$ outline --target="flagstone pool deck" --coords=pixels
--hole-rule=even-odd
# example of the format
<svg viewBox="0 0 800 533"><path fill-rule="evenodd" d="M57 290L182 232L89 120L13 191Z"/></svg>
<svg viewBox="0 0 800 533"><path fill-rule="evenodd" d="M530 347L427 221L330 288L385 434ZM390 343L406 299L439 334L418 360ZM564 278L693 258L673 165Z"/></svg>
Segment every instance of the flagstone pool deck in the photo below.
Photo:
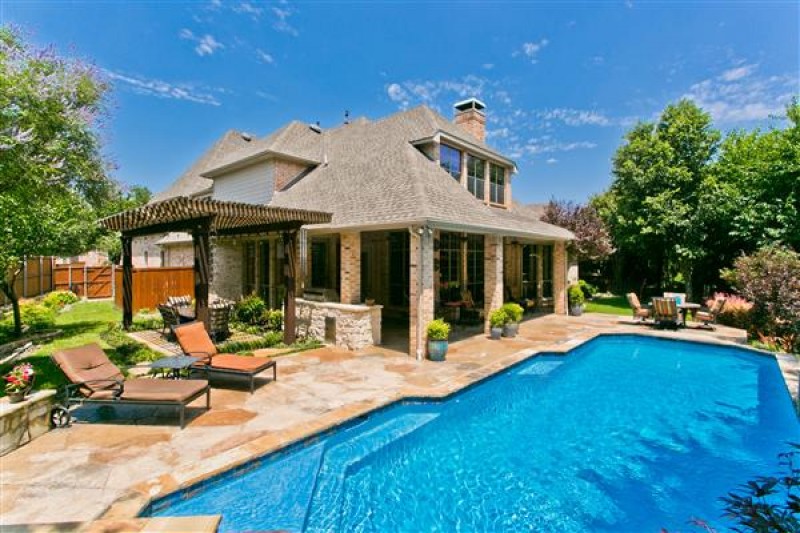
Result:
<svg viewBox="0 0 800 533"><path fill-rule="evenodd" d="M265 379L252 396L244 383L233 380L212 391L212 410L206 411L199 407L187 411L188 426L180 431L175 411L167 408L141 408L89 409L83 414L87 422L55 430L0 459L0 525L84 522L102 518L103 529L129 523L150 500L208 477L404 397L443 397L541 351L566 351L602 333L637 333L717 343L744 344L746 335L740 330L718 327L713 331L690 328L677 331L658 331L632 322L629 318L589 313L581 317L544 316L524 321L517 338L492 341L481 335L452 343L446 362L418 361L406 355L380 347L351 352L326 347L279 358L277 383ZM789 357L779 358L790 392L797 394L797 362ZM158 523L158 527L170 529L169 524Z"/></svg>

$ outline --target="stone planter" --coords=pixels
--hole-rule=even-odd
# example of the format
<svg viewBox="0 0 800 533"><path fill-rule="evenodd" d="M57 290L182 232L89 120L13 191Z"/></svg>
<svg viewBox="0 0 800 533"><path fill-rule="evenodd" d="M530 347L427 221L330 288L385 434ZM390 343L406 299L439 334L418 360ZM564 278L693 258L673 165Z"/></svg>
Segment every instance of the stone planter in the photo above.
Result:
<svg viewBox="0 0 800 533"><path fill-rule="evenodd" d="M447 353L449 344L447 340L428 340L428 358L432 361L444 361Z"/></svg>
<svg viewBox="0 0 800 533"><path fill-rule="evenodd" d="M584 309L583 305L579 305L575 306L570 306L569 311L570 315L575 316L581 316L583 313L583 309Z"/></svg>
<svg viewBox="0 0 800 533"><path fill-rule="evenodd" d="M502 332L502 336L511 338L516 337L518 332L519 324L515 323L509 323L511 324L506 324L503 328Z"/></svg>
<svg viewBox="0 0 800 533"><path fill-rule="evenodd" d="M7 454L30 441L42 435L50 430L50 413L55 400L56 390L40 390L31 394L19 403L11 403L10 398L0 399L0 456Z"/></svg>
<svg viewBox="0 0 800 533"><path fill-rule="evenodd" d="M491 328L490 329L490 338L494 340L498 340L500 339L503 332L503 328L501 327L493 327Z"/></svg>

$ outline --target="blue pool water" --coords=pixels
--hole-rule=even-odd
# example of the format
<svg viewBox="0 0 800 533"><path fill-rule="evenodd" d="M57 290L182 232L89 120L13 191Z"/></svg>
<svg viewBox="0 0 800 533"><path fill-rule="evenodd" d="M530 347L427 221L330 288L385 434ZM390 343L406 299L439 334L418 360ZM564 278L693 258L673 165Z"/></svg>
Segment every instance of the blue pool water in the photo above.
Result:
<svg viewBox="0 0 800 533"><path fill-rule="evenodd" d="M598 337L564 356L545 355L534 358L443 402L414 402L398 404L328 434L177 495L153 503L150 516L223 515L221 530L360 531L452 531L635 532L690 529L686 522L693 517L704 518L721 530L727 529L718 498L753 476L775 472L778 453L787 449L786 442L800 442L800 426L776 362L771 358L736 349L630 336Z"/></svg>

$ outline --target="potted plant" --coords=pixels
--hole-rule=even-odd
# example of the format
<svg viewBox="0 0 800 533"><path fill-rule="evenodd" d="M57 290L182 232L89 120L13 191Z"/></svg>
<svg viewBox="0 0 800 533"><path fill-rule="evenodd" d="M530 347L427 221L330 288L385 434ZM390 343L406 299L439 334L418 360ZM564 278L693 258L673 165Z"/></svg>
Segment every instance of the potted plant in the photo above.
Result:
<svg viewBox="0 0 800 533"><path fill-rule="evenodd" d="M506 337L514 337L518 334L519 322L522 320L524 309L517 303L510 302L505 304L500 308L507 316L507 320L503 327L503 331L502 335Z"/></svg>
<svg viewBox="0 0 800 533"><path fill-rule="evenodd" d="M504 327L508 321L508 314L502 309L495 309L489 314L490 330L490 335L491 339L497 340L501 337Z"/></svg>
<svg viewBox="0 0 800 533"><path fill-rule="evenodd" d="M33 366L29 363L24 363L14 367L4 378L6 382L5 389L8 395L10 403L17 403L23 401L25 397L32 389L35 376L35 372Z"/></svg>
<svg viewBox="0 0 800 533"><path fill-rule="evenodd" d="M450 325L442 319L437 319L428 323L427 327L428 345L428 356L431 361L444 361L448 348L448 339L450 331Z"/></svg>
<svg viewBox="0 0 800 533"><path fill-rule="evenodd" d="M583 312L583 308L585 300L583 292L578 284L573 284L568 287L568 293L569 311L572 316L581 316Z"/></svg>

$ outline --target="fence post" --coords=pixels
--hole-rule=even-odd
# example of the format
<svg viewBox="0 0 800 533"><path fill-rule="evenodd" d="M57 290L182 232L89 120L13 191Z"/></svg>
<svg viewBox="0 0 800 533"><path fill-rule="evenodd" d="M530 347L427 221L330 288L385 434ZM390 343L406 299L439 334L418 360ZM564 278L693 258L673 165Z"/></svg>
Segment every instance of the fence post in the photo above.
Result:
<svg viewBox="0 0 800 533"><path fill-rule="evenodd" d="M44 266L43 256L39 256L39 290L40 294L44 294L43 279L44 279L43 272L43 264Z"/></svg>
<svg viewBox="0 0 800 533"><path fill-rule="evenodd" d="M68 265L68 285L67 289L68 291L72 291L72 264L71 261Z"/></svg>
<svg viewBox="0 0 800 533"><path fill-rule="evenodd" d="M27 299L28 295L28 261L27 256L24 256L23 261L23 286L22 297Z"/></svg>
<svg viewBox="0 0 800 533"><path fill-rule="evenodd" d="M111 294L112 300L116 301L116 285L115 266L112 262L111 269Z"/></svg>
<svg viewBox="0 0 800 533"><path fill-rule="evenodd" d="M89 299L88 287L88 269L86 263L84 263L83 275L84 287L84 297L85 299Z"/></svg>

